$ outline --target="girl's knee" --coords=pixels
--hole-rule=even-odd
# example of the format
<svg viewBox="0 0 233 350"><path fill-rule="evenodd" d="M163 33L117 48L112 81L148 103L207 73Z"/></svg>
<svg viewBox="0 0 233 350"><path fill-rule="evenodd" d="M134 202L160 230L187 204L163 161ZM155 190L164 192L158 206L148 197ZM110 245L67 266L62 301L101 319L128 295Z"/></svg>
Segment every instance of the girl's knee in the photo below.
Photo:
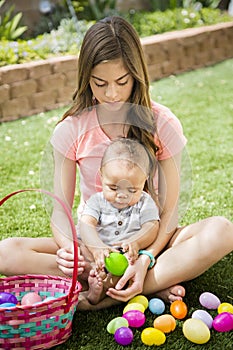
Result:
<svg viewBox="0 0 233 350"><path fill-rule="evenodd" d="M8 255L12 253L13 253L14 249L20 247L21 242L20 244L21 238L19 237L15 237L11 238L7 238L1 241L0 242L0 254L4 254Z"/></svg>
<svg viewBox="0 0 233 350"><path fill-rule="evenodd" d="M229 220L226 218L222 216L216 216L211 218L212 230L211 229L212 236L211 234L212 239L218 242L220 248L222 246L227 246L230 252L231 251L233 250L233 223Z"/></svg>
<svg viewBox="0 0 233 350"><path fill-rule="evenodd" d="M21 244L21 240L18 236L13 238L8 238L1 241L0 242L0 273L1 273L5 275L10 275L12 270L12 265L13 267L15 257L20 249Z"/></svg>

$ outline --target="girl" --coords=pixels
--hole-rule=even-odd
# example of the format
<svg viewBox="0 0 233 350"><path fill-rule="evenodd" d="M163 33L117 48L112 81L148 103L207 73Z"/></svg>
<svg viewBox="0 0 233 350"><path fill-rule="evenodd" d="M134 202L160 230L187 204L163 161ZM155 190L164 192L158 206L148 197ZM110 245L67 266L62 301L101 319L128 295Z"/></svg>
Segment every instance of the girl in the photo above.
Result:
<svg viewBox="0 0 233 350"><path fill-rule="evenodd" d="M78 62L78 81L73 105L65 114L55 129L51 140L54 150L55 173L54 178L54 193L67 203L71 211L75 193L77 167L79 172L81 199L79 209L80 213L85 202L94 192L102 190L98 171L102 156L108 144L117 137L135 138L146 147L150 155L156 155L158 163L158 171L154 179L160 211L160 224L157 238L147 248L147 254L140 255L133 265L129 266L114 288L109 288L106 293L106 297L96 305L92 305L84 298L79 308L96 309L110 306L120 301L126 301L140 293L147 295L154 293L165 300L170 301L184 298L185 290L179 283L197 277L233 250L233 224L223 217L211 217L184 227L179 227L177 210L180 188L180 169L181 155L186 142L180 122L166 107L150 100L148 73L139 37L131 25L121 17L116 16L99 21L88 30L83 41ZM69 224L61 207L55 203L51 221L53 238L13 238L2 241L0 245L0 272L6 275L34 273L71 275L73 264L72 243L69 237ZM83 280L87 280L91 267L81 252L80 252L78 273ZM156 257L156 265L151 269L147 270L153 259L149 256Z"/></svg>

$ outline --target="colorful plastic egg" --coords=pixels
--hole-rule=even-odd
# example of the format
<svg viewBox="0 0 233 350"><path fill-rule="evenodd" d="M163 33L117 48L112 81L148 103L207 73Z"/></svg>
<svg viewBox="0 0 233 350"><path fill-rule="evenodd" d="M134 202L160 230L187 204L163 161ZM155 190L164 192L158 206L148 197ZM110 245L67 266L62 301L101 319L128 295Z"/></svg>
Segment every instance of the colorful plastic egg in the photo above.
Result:
<svg viewBox="0 0 233 350"><path fill-rule="evenodd" d="M201 305L208 309L217 309L221 302L220 301L218 297L212 293L209 292L205 292L200 295L199 300Z"/></svg>
<svg viewBox="0 0 233 350"><path fill-rule="evenodd" d="M164 344L166 340L166 336L165 335L161 330L153 328L154 327L148 327L143 330L141 334L141 339L144 344L149 346L156 345L158 346Z"/></svg>
<svg viewBox="0 0 233 350"><path fill-rule="evenodd" d="M187 305L181 300L177 300L173 302L172 302L170 306L170 311L173 316L177 319L182 319L186 317L188 310Z"/></svg>
<svg viewBox="0 0 233 350"><path fill-rule="evenodd" d="M10 303L17 304L18 302L18 301L14 294L6 292L1 292L0 295L0 304L6 303Z"/></svg>
<svg viewBox="0 0 233 350"><path fill-rule="evenodd" d="M233 316L231 313L227 312L224 312L219 314L214 318L213 323L213 327L216 331L221 332L228 332L232 330L233 330Z"/></svg>
<svg viewBox="0 0 233 350"><path fill-rule="evenodd" d="M138 295L129 300L128 304L133 303L138 303L143 305L145 310L148 308L149 302L147 298L143 295Z"/></svg>
<svg viewBox="0 0 233 350"><path fill-rule="evenodd" d="M2 303L1 305L0 303L0 308L9 308L16 307L16 304L12 303Z"/></svg>
<svg viewBox="0 0 233 350"><path fill-rule="evenodd" d="M132 310L138 310L142 312L146 311L145 310L144 306L142 304L138 303L129 303L124 307L123 312L124 315L127 311Z"/></svg>
<svg viewBox="0 0 233 350"><path fill-rule="evenodd" d="M47 297L42 301L44 302L48 302L52 300L55 300L56 298L52 296L48 297Z"/></svg>
<svg viewBox="0 0 233 350"><path fill-rule="evenodd" d="M127 258L123 254L115 252L111 252L108 257L105 258L105 266L108 271L113 275L118 276L122 276L128 266L128 262Z"/></svg>
<svg viewBox="0 0 233 350"><path fill-rule="evenodd" d="M169 333L173 331L176 327L176 322L175 318L172 315L166 314L158 316L156 319L155 319L153 324L154 328L158 329L165 333Z"/></svg>
<svg viewBox="0 0 233 350"><path fill-rule="evenodd" d="M133 340L133 333L131 329L127 327L120 327L122 328L118 328L114 334L114 338L117 343L124 346L131 344Z"/></svg>
<svg viewBox="0 0 233 350"><path fill-rule="evenodd" d="M149 309L153 314L160 315L164 312L165 308L165 304L164 303L161 299L157 298L152 298L151 300L150 298L149 305Z"/></svg>
<svg viewBox="0 0 233 350"><path fill-rule="evenodd" d="M208 327L210 330L212 327L213 320L212 316L206 311L204 310L199 309L201 310L197 310L192 313L192 318L199 319L203 321Z"/></svg>
<svg viewBox="0 0 233 350"><path fill-rule="evenodd" d="M128 327L129 325L129 324L126 318L121 317L117 317L113 319L108 323L107 328L108 333L113 334L114 334L117 329L123 327Z"/></svg>
<svg viewBox="0 0 233 350"><path fill-rule="evenodd" d="M229 303L225 302L223 303L222 303L219 305L217 310L219 314L224 312L228 312L232 314L233 314L233 305Z"/></svg>
<svg viewBox="0 0 233 350"><path fill-rule="evenodd" d="M210 331L206 324L201 320L200 319L190 318L185 321L182 328L184 336L190 341L197 344L204 344L208 342L210 338Z"/></svg>
<svg viewBox="0 0 233 350"><path fill-rule="evenodd" d="M143 312L142 312L138 310L130 310L123 314L123 317L127 320L130 327L137 328L141 327L145 322L146 318Z"/></svg>
<svg viewBox="0 0 233 350"><path fill-rule="evenodd" d="M42 301L42 299L38 293L34 292L30 292L26 294L22 297L21 304L22 305L32 305L38 303Z"/></svg>

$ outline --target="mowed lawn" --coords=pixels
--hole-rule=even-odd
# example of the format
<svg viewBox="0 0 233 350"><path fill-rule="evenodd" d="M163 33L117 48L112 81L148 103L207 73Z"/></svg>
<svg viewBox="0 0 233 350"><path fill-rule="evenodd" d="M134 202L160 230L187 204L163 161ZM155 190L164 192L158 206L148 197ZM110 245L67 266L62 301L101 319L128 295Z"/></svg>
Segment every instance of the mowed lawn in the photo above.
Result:
<svg viewBox="0 0 233 350"><path fill-rule="evenodd" d="M211 67L205 68L160 80L151 84L151 93L153 99L171 108L181 121L188 141L183 162L182 191L180 218L180 224L188 224L212 215L223 215L233 221L233 179L232 175L233 153L233 101L232 97L233 85L232 73L233 69L233 60L228 60ZM55 125L65 109L61 109L6 123L0 124L0 142L1 152L0 169L1 173L0 190L1 197L15 190L23 188L37 188L42 187L52 190L52 160L49 139ZM49 215L51 208L50 200L36 193L26 193L13 197L1 207L1 238L12 236L38 236L51 235L49 224ZM73 334L66 343L57 347L57 349L116 350L124 348L115 342L112 335L107 333L106 326L111 319L122 314L124 304L113 308L94 312L76 312L73 322ZM207 291L215 293L222 302L233 303L233 252L197 279L184 284L187 291L185 301L188 306L188 318L195 309L201 308L198 298L201 293ZM160 349L184 350L189 349L221 350L232 349L233 339L233 332L227 333L221 333L211 330L211 337L208 343L201 346L192 343L183 336L182 329L183 320L178 322L175 331L167 336L165 344L160 346ZM142 343L140 337L143 328L153 326L154 315L146 309L146 323L142 328L133 330L134 340L126 349L149 349L155 346L149 347ZM77 208L79 196L78 191L75 206ZM216 311L211 311L212 316L216 316ZM169 312L168 304L165 312Z"/></svg>

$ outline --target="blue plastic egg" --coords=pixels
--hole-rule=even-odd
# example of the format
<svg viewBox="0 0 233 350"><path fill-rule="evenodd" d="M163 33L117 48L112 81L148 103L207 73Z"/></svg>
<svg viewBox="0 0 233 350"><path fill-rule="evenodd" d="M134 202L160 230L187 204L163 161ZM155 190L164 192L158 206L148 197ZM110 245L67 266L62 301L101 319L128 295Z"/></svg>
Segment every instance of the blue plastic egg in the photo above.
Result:
<svg viewBox="0 0 233 350"><path fill-rule="evenodd" d="M12 303L7 302L9 303L4 303L0 304L0 308L9 308L16 307L16 304Z"/></svg>
<svg viewBox="0 0 233 350"><path fill-rule="evenodd" d="M149 305L149 309L153 314L160 315L164 312L165 308L165 304L164 303L161 299L157 298L152 298L151 300L150 298Z"/></svg>

